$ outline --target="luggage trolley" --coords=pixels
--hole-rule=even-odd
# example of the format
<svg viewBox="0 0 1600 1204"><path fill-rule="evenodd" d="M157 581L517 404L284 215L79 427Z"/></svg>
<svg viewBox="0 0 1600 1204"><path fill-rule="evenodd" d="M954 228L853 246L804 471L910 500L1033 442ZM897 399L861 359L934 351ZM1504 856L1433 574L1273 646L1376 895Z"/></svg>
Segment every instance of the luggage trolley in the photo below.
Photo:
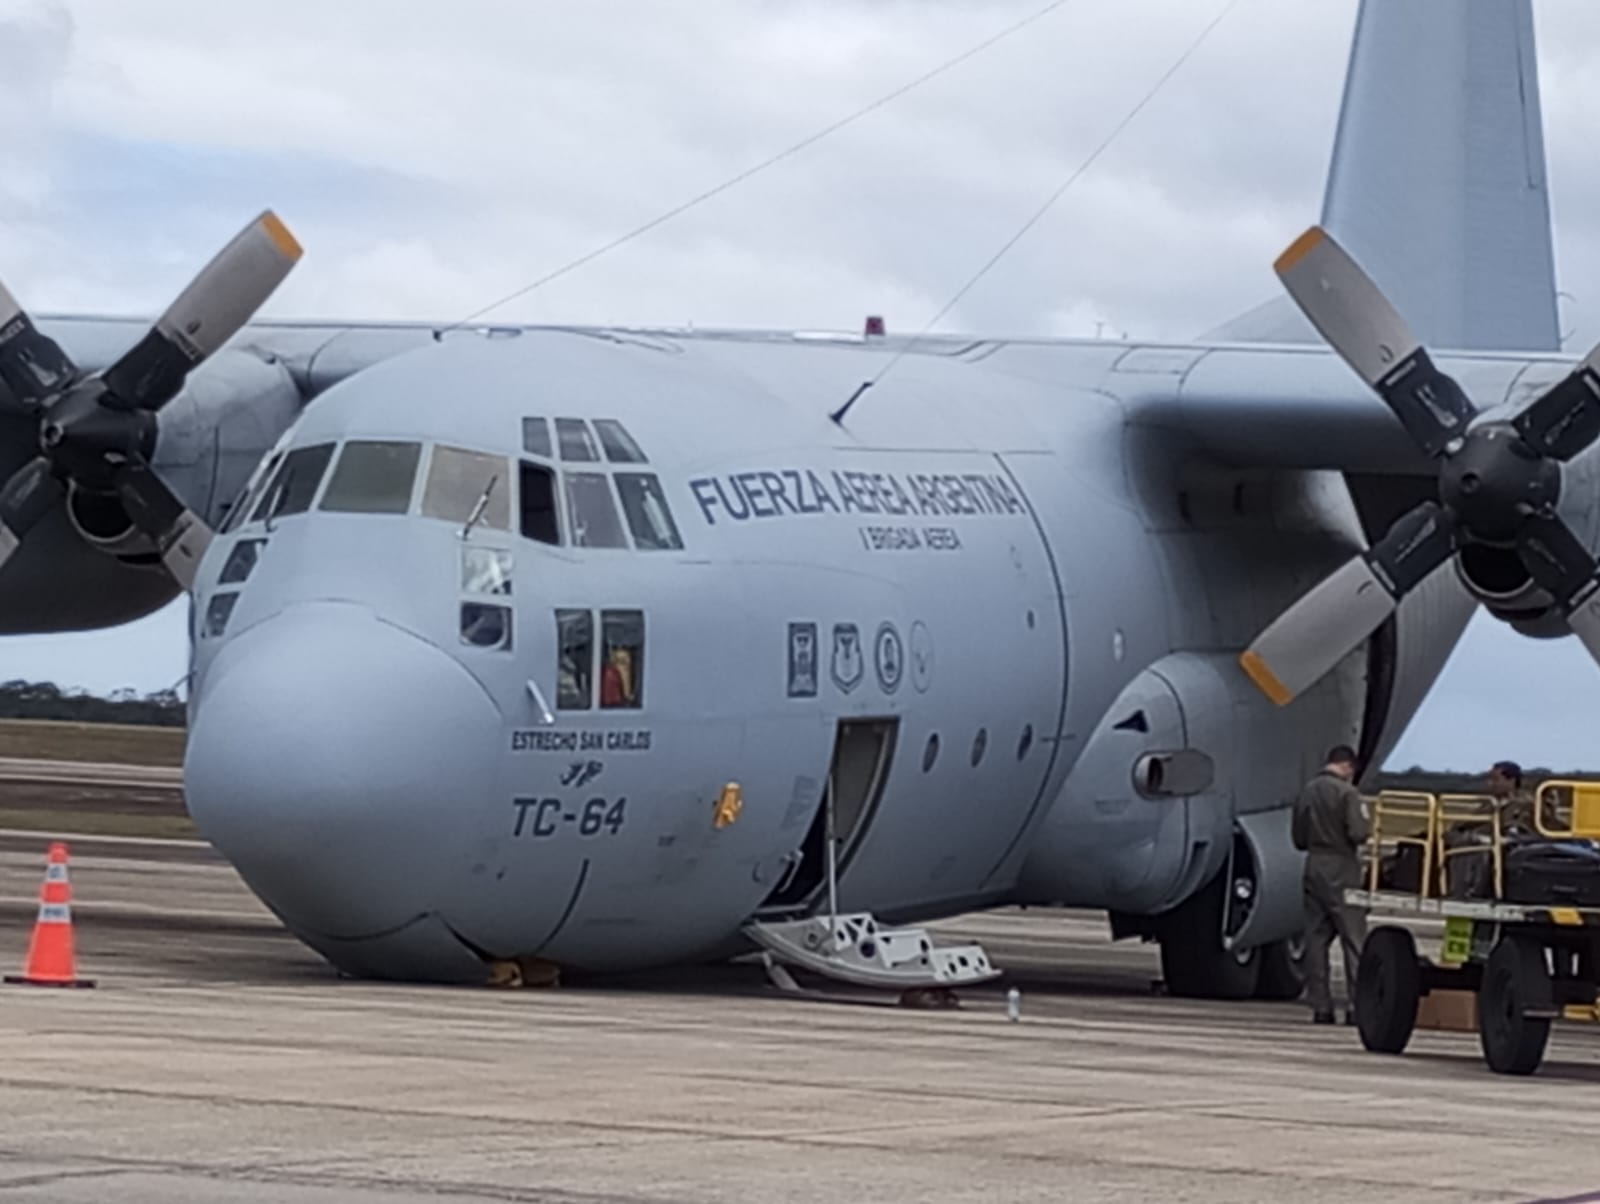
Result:
<svg viewBox="0 0 1600 1204"><path fill-rule="evenodd" d="M1453 992L1475 1005L1483 1060L1497 1073L1529 1075L1541 1064L1553 1019L1600 1022L1600 844L1600 783L1553 780L1541 784L1535 800L1535 834L1520 838L1503 831L1497 802L1488 796L1385 792L1372 801L1365 887L1345 891L1346 902L1368 911L1370 927L1359 963L1353 999L1361 1040L1368 1051L1399 1055L1410 1041L1426 997ZM1423 945L1438 950L1436 957L1422 955L1414 927L1423 928Z"/></svg>

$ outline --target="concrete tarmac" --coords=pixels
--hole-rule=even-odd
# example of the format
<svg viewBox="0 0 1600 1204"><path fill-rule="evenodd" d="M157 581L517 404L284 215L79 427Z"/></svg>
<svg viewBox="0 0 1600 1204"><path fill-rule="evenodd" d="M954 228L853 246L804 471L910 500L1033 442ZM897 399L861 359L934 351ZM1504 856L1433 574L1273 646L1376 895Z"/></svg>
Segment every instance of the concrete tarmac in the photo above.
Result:
<svg viewBox="0 0 1600 1204"><path fill-rule="evenodd" d="M1109 944L1094 916L997 912L938 926L946 934L980 938L1009 978L966 994L962 1011L936 1012L782 997L753 966L726 966L520 993L344 982L279 929L228 868L201 846L86 840L71 843L80 970L99 981L94 991L0 987L0 1203L93 1201L266 1203L547 1201L556 1204L1005 1201L1523 1201L1571 1197L1600 1188L1592 1115L1600 1099L1600 1040L1591 1030L1559 1026L1541 1074L1519 1081L1487 1072L1472 1034L1420 1034L1400 1059L1365 1054L1353 1029L1313 1029L1300 1005L1190 1003L1151 992L1158 967L1152 948ZM13 971L31 932L45 841L35 836L0 835L0 961ZM1006 1021L1004 987L1023 990L1022 1020Z"/></svg>

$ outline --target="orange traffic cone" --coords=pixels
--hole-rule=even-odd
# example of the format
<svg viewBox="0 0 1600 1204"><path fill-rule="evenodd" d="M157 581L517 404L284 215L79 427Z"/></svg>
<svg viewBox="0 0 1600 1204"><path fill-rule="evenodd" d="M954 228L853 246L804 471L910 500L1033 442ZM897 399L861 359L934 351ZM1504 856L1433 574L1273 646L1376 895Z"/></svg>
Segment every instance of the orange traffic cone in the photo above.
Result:
<svg viewBox="0 0 1600 1204"><path fill-rule="evenodd" d="M94 987L94 981L76 977L74 939L71 912L71 892L68 876L68 850L64 842L53 842L49 850L46 875L41 891L41 903L23 974L5 976L5 983L66 987Z"/></svg>

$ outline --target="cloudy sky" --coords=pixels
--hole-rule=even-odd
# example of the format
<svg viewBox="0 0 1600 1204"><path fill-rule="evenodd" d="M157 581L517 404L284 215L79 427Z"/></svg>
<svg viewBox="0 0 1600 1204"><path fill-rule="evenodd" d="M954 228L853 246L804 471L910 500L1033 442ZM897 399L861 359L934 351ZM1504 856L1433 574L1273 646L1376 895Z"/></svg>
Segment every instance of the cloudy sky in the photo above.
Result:
<svg viewBox="0 0 1600 1204"><path fill-rule="evenodd" d="M210 253L264 205L278 208L307 247L309 256L269 305L274 314L334 318L460 318L952 58L1044 4L1044 0L526 0L277 0L268 10L196 0L0 0L0 275L34 310L148 313L161 307ZM1028 29L783 164L495 314L500 319L854 328L871 311L901 330L919 327L1116 125L1221 7L1221 0L1072 0ZM1184 338L1276 294L1272 257L1318 213L1356 0L1240 0L1216 33L1042 224L940 324L943 330ZM1600 675L1573 641L1534 644L1479 619L1394 761L1475 768L1489 755L1596 768ZM1600 8L1591 0L1536 0L1560 273L1574 348L1600 340L1600 99ZM0 640L0 671L97 689L166 687L183 674L184 609L116 631L64 638Z"/></svg>

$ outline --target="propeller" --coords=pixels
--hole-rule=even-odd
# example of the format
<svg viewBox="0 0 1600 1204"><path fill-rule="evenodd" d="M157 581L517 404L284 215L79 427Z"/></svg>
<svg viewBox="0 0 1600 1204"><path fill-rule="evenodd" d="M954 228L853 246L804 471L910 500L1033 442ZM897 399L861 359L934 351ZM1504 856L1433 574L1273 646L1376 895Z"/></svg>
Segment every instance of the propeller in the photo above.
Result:
<svg viewBox="0 0 1600 1204"><path fill-rule="evenodd" d="M1308 592L1264 630L1239 659L1244 670L1273 701L1283 705L1314 684L1395 613L1402 599L1441 565L1473 544L1514 552L1537 585L1547 592L1592 656L1600 663L1600 563L1557 513L1565 464L1600 439L1600 348L1509 421L1477 421L1480 413L1457 382L1440 370L1374 281L1326 231L1313 226L1281 255L1274 268L1288 292L1329 345L1386 403L1419 448L1435 462L1439 501L1426 501L1394 522L1384 536Z"/></svg>
<svg viewBox="0 0 1600 1204"><path fill-rule="evenodd" d="M237 234L194 278L141 340L108 368L96 374L83 374L55 342L38 330L14 297L0 285L0 399L39 416L40 454L17 470L0 488L0 567L4 564L30 530L66 498L69 486L118 500L136 528L153 540L169 572L187 590L212 533L161 481L149 464L157 433L157 413L180 392L188 375L241 329L287 276L302 255L301 247L279 218L268 210Z"/></svg>

